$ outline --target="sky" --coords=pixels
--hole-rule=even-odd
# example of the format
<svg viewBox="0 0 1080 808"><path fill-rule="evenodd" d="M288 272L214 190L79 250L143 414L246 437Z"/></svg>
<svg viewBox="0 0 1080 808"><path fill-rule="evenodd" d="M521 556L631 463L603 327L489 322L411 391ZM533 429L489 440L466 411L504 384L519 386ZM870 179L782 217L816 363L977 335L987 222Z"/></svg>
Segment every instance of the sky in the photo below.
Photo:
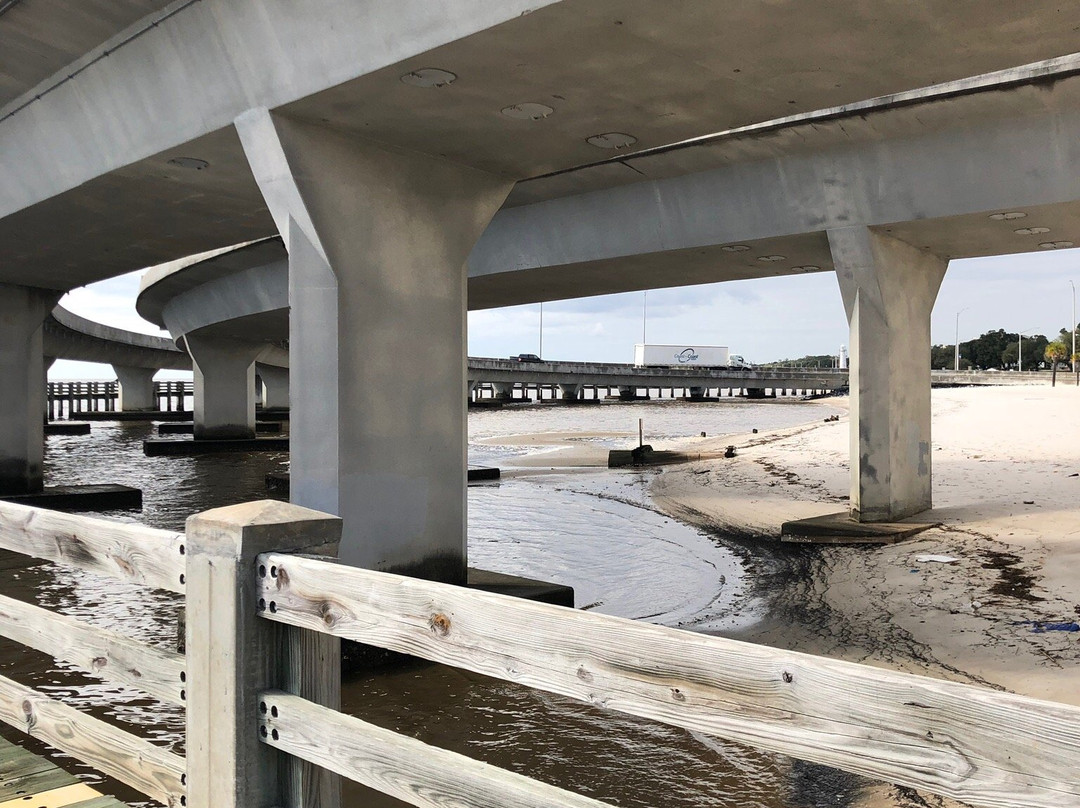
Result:
<svg viewBox="0 0 1080 808"><path fill-rule="evenodd" d="M540 306L535 304L469 313L469 355L504 358L519 353L539 353L546 359L632 362L634 344L642 341L643 321L647 343L721 345L755 363L820 354L836 354L848 341L848 328L835 275L830 272L787 277L732 282L549 302L543 305L543 345L541 350ZM944 278L932 316L931 335L933 344L953 344L958 312L960 341L966 341L992 329L1048 335L1052 340L1061 328L1068 328L1074 304L1069 280L1080 286L1080 248L1018 255L952 261ZM168 336L136 314L134 303L142 271L73 290L60 303L78 315L121 328ZM58 360L49 373L50 379L114 379L110 366ZM162 371L156 378L184 378L184 372Z"/></svg>

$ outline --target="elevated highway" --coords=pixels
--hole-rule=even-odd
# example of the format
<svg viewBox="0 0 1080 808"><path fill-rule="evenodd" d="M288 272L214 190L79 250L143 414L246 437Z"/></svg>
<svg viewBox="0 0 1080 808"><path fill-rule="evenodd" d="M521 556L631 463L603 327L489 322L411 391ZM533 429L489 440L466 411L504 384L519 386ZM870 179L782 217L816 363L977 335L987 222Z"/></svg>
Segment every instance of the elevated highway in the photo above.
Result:
<svg viewBox="0 0 1080 808"><path fill-rule="evenodd" d="M143 334L113 327L78 316L60 306L55 306L44 322L44 352L47 357L158 370L163 369L190 370L192 366L190 357L175 345L172 339Z"/></svg>
<svg viewBox="0 0 1080 808"><path fill-rule="evenodd" d="M852 332L852 512L861 521L898 519L930 507L929 313L950 258L1080 244L1080 83L1076 36L1056 0L990 5L978 0L835 0L749 4L631 0L459 0L449 3L331 0L261 3L214 0L116 1L107 15L57 14L52 2L21 2L0 15L0 347L7 385L0 395L0 488L40 485L39 407L28 391L40 385L41 325L59 292L121 273L278 235L287 254L288 340L293 356L293 501L344 517L343 558L352 563L451 580L464 576L464 312L473 308L738 278L835 271ZM252 373L252 344L281 347L282 309L261 305L232 318L179 323L197 374L240 379ZM245 409L197 400L199 419L223 435L248 432ZM415 390L403 393L396 356L414 356Z"/></svg>
<svg viewBox="0 0 1080 808"><path fill-rule="evenodd" d="M519 362L515 360L469 357L468 372L470 380L532 384L588 385L635 388L664 387L695 388L752 388L834 390L847 386L847 372L786 369L744 369L675 367L640 367L629 364L581 362Z"/></svg>
<svg viewBox="0 0 1080 808"><path fill-rule="evenodd" d="M157 398L154 393L153 378L159 369L191 370L192 366L191 358L178 348L171 339L141 334L117 328L83 318L57 305L45 318L43 325L44 376L54 360L58 358L107 364L111 365L120 383L120 410L157 410Z"/></svg>

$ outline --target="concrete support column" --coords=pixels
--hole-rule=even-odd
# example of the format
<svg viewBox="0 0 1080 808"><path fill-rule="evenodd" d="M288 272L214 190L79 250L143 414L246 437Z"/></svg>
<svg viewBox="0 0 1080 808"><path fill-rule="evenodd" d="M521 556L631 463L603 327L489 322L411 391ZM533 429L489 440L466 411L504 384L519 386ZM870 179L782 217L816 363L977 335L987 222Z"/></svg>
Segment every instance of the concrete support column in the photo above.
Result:
<svg viewBox="0 0 1080 808"><path fill-rule="evenodd" d="M561 394L561 398L564 400L576 400L580 397L581 391L581 384L558 384Z"/></svg>
<svg viewBox="0 0 1080 808"><path fill-rule="evenodd" d="M495 394L494 397L499 400L511 400L513 397L514 384L509 382L495 382L491 384Z"/></svg>
<svg viewBox="0 0 1080 808"><path fill-rule="evenodd" d="M267 365L260 362L257 366L257 372L262 382L262 389L263 410L281 410L288 409L290 404L289 381L290 377L289 368Z"/></svg>
<svg viewBox="0 0 1080 808"><path fill-rule="evenodd" d="M158 409L158 404L154 395L154 377L157 372L156 368L127 367L113 364L113 369L116 374L120 388L120 411L152 411Z"/></svg>
<svg viewBox="0 0 1080 808"><path fill-rule="evenodd" d="M851 512L855 519L869 522L901 519L931 508L930 315L947 266L947 260L861 226L828 231L830 246L850 327L850 425Z"/></svg>
<svg viewBox="0 0 1080 808"><path fill-rule="evenodd" d="M53 415L48 396L49 384L48 373L52 366L56 362L56 357L50 356L43 356L42 367L42 378L44 393L44 417L45 423L52 419Z"/></svg>
<svg viewBox="0 0 1080 808"><path fill-rule="evenodd" d="M40 491L43 487L43 468L44 414L46 410L46 388L43 383L46 372L43 354L43 321L58 299L60 293L12 285L0 285L0 376L3 380L0 390L0 493L10 494Z"/></svg>
<svg viewBox="0 0 1080 808"><path fill-rule="evenodd" d="M254 365L256 357L264 346L240 341L185 335L184 342L193 362L194 378L194 439L249 439L255 437L255 424Z"/></svg>
<svg viewBox="0 0 1080 808"><path fill-rule="evenodd" d="M343 517L342 561L359 566L463 584L466 574L466 257L511 188L512 181L426 155L386 148L327 129L253 109L235 122L248 158L290 254L290 340L293 386L291 428L291 495L293 502Z"/></svg>
<svg viewBox="0 0 1080 808"><path fill-rule="evenodd" d="M706 397L707 389L700 386L693 386L689 388L689 398L694 399L701 399Z"/></svg>

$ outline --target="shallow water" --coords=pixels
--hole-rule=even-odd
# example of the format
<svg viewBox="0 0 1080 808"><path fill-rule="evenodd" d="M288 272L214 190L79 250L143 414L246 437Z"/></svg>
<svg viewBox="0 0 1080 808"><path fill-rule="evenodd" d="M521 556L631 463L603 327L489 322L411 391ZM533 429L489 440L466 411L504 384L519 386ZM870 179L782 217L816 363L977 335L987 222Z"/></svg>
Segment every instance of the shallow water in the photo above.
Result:
<svg viewBox="0 0 1080 808"><path fill-rule="evenodd" d="M822 790L808 784L823 782L786 758L597 709L561 698L436 665L350 679L343 689L343 708L367 720L621 806L809 808L850 804L854 792L847 781ZM578 607L673 626L717 631L754 617L737 614L745 576L737 556L717 539L651 510L644 492L652 472L597 472L510 478L499 484L469 486L469 554L474 566L569 584L575 588ZM287 467L287 454L215 455L188 458L144 457L140 442L155 431L148 424L95 423L91 436L55 436L47 439L47 483L117 482L144 489L144 511L111 516L179 530L189 514L212 507L265 497L264 474ZM606 446L625 446L636 439L638 417L645 420L647 438L662 439L782 428L831 415L832 408L784 402L697 404L666 401L574 407L539 406L470 412L470 462L511 467L527 448L498 442L498 437L541 432L607 433L595 440ZM84 574L43 565L3 573L5 592L169 648L176 641L176 598ZM178 750L182 748L183 715L139 695L89 679L45 657L1 641L0 670L20 682L69 697L78 705ZM346 804L377 806L399 804L348 785ZM140 798L110 783L106 788L136 805Z"/></svg>

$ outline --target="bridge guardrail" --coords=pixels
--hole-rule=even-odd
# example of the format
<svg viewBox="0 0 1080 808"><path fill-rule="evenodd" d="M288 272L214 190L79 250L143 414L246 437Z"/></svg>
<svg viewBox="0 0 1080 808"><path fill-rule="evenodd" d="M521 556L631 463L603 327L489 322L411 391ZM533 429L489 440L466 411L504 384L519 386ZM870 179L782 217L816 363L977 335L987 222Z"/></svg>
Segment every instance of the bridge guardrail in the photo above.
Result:
<svg viewBox="0 0 1080 808"><path fill-rule="evenodd" d="M0 502L0 549L144 585L184 593L184 535ZM0 720L62 751L172 808L185 805L185 759L146 740L0 675ZM114 632L0 594L0 635L69 663L94 676L145 692L152 698L184 705L184 657L141 643Z"/></svg>

